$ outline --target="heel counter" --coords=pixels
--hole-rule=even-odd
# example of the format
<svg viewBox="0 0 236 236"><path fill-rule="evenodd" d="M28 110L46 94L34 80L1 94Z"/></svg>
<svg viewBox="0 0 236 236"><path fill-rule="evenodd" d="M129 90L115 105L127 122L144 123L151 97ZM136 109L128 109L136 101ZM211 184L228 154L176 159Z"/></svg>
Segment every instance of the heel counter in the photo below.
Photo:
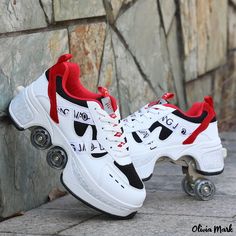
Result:
<svg viewBox="0 0 236 236"><path fill-rule="evenodd" d="M34 119L34 115L28 104L27 99L27 91L29 88L30 87L26 87L18 94L13 98L9 106L9 113L11 118L17 126L21 128L21 129L25 129L28 124Z"/></svg>
<svg viewBox="0 0 236 236"><path fill-rule="evenodd" d="M218 123L216 119L215 121L210 123L208 127L205 131L204 133L207 135L210 140L214 140L219 139L219 136Z"/></svg>
<svg viewBox="0 0 236 236"><path fill-rule="evenodd" d="M48 81L45 73L43 73L39 78L32 83L32 89L35 96L41 96L49 98L48 97Z"/></svg>

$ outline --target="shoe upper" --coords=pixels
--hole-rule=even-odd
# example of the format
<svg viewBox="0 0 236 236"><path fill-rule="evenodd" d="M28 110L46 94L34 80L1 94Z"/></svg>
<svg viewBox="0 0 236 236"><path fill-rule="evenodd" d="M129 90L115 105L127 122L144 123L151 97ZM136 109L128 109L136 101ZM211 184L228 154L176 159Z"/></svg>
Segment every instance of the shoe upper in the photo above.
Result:
<svg viewBox="0 0 236 236"><path fill-rule="evenodd" d="M143 184L136 172L130 158L129 149L120 118L119 108L114 97L110 95L106 88L98 87L99 93L94 93L86 89L81 83L79 79L80 75L80 70L77 64L67 61L72 57L69 53L60 57L57 63L45 72L33 85L34 90L41 103L50 116L51 120L59 127L73 149L78 159L82 160L83 164L93 177L95 181L110 194L118 196L121 200L128 201L127 195L133 193L133 197L129 199L131 205L136 199L137 204L141 205L145 197L145 192ZM136 193L141 190L141 194Z"/></svg>
<svg viewBox="0 0 236 236"><path fill-rule="evenodd" d="M141 156L150 152L155 149L159 150L170 146L187 145L185 146L211 141L220 141L218 133L217 123L212 98L210 97L205 97L203 102L195 102L192 106L186 113L176 106L168 102L169 99L173 98L174 94L166 93L162 98L157 101L152 102L146 105L136 112L123 120L124 128L126 132L129 143L131 154L133 157L137 153Z"/></svg>

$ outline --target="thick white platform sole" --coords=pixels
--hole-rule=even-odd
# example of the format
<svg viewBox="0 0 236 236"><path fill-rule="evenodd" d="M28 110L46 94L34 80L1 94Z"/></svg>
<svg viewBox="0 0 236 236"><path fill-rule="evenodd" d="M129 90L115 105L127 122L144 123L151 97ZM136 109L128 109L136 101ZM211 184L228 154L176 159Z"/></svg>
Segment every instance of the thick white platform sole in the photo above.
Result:
<svg viewBox="0 0 236 236"><path fill-rule="evenodd" d="M137 206L128 204L123 202L111 195L99 186L76 155L71 146L57 124L51 121L50 117L38 100L34 94L32 87L28 87L21 90L19 94L11 101L9 108L9 113L13 121L18 129L22 130L37 126L42 127L48 131L51 137L52 145L61 147L67 154L68 160L62 175L61 180L63 184L70 193L88 205L98 210L113 216L119 219L128 219L133 217L136 213L137 209L141 207L141 205Z"/></svg>

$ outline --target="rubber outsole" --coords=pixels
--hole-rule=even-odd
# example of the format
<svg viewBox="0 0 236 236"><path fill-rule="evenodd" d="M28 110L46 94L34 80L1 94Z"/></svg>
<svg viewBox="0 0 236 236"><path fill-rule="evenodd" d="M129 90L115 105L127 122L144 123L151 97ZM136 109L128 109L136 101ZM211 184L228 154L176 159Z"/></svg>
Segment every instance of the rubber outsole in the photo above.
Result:
<svg viewBox="0 0 236 236"><path fill-rule="evenodd" d="M124 217L111 214L101 210L90 204L84 200L80 198L69 189L63 181L63 177L62 179L63 173L61 173L60 180L62 184L68 192L78 200L80 201L89 207L104 214L109 216L110 217L115 220L127 220L131 219L136 215L137 211L136 211L132 213L127 216Z"/></svg>

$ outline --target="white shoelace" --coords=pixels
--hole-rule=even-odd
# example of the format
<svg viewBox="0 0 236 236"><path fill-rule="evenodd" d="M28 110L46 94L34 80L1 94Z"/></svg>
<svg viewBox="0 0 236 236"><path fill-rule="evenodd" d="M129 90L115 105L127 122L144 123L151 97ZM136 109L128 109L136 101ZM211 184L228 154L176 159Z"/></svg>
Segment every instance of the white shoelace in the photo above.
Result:
<svg viewBox="0 0 236 236"><path fill-rule="evenodd" d="M104 132L105 137L106 135L106 139L110 144L110 148L117 153L117 157L124 157L128 156L128 145L126 139L125 141L125 136L123 131L122 130L122 126L120 122L119 124L119 119L118 117L114 118L108 115L108 113L102 110L96 110L99 115L100 118L99 119L102 124L102 129Z"/></svg>
<svg viewBox="0 0 236 236"><path fill-rule="evenodd" d="M153 119L155 115L155 119L157 119L157 116L160 116L162 112L166 110L166 108L162 105L156 104L158 105L154 105L150 107L147 106L147 105L141 108L141 109L130 115L126 118L124 120L124 125L134 128L135 126L135 122L141 123L145 122L146 119Z"/></svg>

